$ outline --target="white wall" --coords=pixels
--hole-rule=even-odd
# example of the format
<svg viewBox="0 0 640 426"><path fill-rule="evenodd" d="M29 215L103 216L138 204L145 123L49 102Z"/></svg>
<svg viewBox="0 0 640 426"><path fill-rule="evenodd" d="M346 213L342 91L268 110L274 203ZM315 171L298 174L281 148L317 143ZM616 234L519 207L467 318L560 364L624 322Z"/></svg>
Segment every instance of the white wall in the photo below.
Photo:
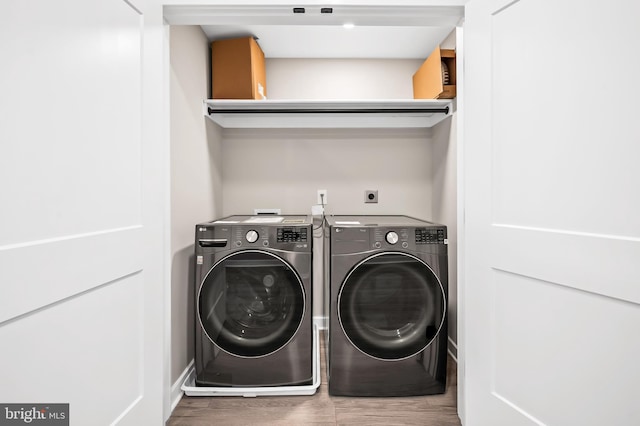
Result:
<svg viewBox="0 0 640 426"><path fill-rule="evenodd" d="M413 99L412 77L424 60L413 59L286 59L266 58L267 94L268 99Z"/></svg>
<svg viewBox="0 0 640 426"><path fill-rule="evenodd" d="M449 244L448 249L449 268L448 309L448 319L449 349L457 358L457 306L458 302L457 281L457 251L458 247L457 210L457 116L455 112L452 117L436 125L433 130L433 173L432 177L433 193L433 220L447 226Z"/></svg>
<svg viewBox="0 0 640 426"><path fill-rule="evenodd" d="M383 129L371 130L353 129L331 130L237 130L224 132L223 163L223 214L252 213L254 208L267 207L281 208L284 213L311 213L311 206L317 202L317 189L326 189L328 203L326 211L330 214L408 214L422 217L431 216L432 207L431 162L432 151L428 131L401 132ZM365 189L378 189L379 204L364 204Z"/></svg>
<svg viewBox="0 0 640 426"><path fill-rule="evenodd" d="M219 127L203 116L202 102L209 94L209 69L208 42L200 28L195 26L173 26L170 30L170 57L171 159L171 356L171 383L176 383L194 356L194 291L193 261L195 224L213 219L221 214L222 175L221 166L221 140Z"/></svg>

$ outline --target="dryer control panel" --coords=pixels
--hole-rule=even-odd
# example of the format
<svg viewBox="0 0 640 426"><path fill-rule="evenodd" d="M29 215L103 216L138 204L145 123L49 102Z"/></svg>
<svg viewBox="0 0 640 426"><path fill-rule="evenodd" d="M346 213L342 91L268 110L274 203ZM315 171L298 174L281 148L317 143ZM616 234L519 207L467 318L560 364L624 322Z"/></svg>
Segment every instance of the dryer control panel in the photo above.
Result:
<svg viewBox="0 0 640 426"><path fill-rule="evenodd" d="M325 229L329 229L329 251L332 255L352 254L376 251L403 251L419 253L421 255L447 255L448 247L447 227L444 225L412 218L407 216L332 216L326 219Z"/></svg>
<svg viewBox="0 0 640 426"><path fill-rule="evenodd" d="M372 248L378 249L384 247L401 247L405 249L409 247L410 237L409 229L405 228L392 228L382 227L380 228L372 228L373 244Z"/></svg>

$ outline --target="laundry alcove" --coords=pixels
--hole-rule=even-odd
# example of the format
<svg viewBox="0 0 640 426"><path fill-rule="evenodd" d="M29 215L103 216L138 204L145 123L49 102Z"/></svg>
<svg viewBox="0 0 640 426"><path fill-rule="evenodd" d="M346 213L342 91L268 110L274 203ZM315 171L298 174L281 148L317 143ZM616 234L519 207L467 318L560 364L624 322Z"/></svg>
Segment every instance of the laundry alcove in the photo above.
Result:
<svg viewBox="0 0 640 426"><path fill-rule="evenodd" d="M308 214L316 200L316 190L327 189L327 214L403 214L447 224L450 236L449 349L456 356L456 328L457 128L457 100L415 101L412 94L412 75L436 45L443 43L453 49L462 31L456 29L463 11L461 7L351 7L343 12L336 6L330 22L319 25L320 13L308 13L302 26L292 24L289 8L225 8L165 7L165 17L170 25L172 272L171 306L172 350L171 383L180 383L193 357L193 276L190 268L193 252L193 224L232 214L251 214L257 208L278 208L288 214ZM255 31L266 57L267 101L217 101L210 98L210 37L247 36L246 31ZM390 43L378 43L375 51L360 42L356 51L347 41L341 42L338 31L365 32L357 37L379 38L394 32L413 31L410 46L421 53L412 53L396 44L396 56L381 50ZM314 248L314 322L322 324L321 238ZM270 50L270 34L281 38L283 31L292 41L298 37L305 53ZM364 204L364 190L379 190L378 204ZM362 21L351 30L342 29L342 21L349 18ZM311 30L323 31L326 35L304 45ZM310 113L299 113L301 109L314 110ZM294 110L283 113L277 109Z"/></svg>

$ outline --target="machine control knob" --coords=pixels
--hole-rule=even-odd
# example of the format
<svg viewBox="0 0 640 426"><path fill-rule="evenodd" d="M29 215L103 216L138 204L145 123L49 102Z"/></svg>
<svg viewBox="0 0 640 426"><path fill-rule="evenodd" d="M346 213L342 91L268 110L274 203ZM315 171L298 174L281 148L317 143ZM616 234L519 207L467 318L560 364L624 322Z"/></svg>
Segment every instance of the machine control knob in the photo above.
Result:
<svg viewBox="0 0 640 426"><path fill-rule="evenodd" d="M251 230L247 232L245 236L246 240L250 243L253 243L257 241L259 237L259 236L258 232L254 230Z"/></svg>
<svg viewBox="0 0 640 426"><path fill-rule="evenodd" d="M385 238L388 243L393 245L397 243L399 239L399 237L397 233L393 231L391 231L387 233Z"/></svg>

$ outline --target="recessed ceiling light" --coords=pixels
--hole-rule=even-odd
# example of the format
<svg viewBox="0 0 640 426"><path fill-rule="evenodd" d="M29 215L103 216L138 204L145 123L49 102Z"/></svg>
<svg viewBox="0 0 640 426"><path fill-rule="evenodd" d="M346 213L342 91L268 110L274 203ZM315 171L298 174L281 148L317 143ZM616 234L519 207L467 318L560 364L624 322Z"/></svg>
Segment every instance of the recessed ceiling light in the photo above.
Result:
<svg viewBox="0 0 640 426"><path fill-rule="evenodd" d="M345 29L353 29L355 26L355 24L353 23L344 23L343 26Z"/></svg>

